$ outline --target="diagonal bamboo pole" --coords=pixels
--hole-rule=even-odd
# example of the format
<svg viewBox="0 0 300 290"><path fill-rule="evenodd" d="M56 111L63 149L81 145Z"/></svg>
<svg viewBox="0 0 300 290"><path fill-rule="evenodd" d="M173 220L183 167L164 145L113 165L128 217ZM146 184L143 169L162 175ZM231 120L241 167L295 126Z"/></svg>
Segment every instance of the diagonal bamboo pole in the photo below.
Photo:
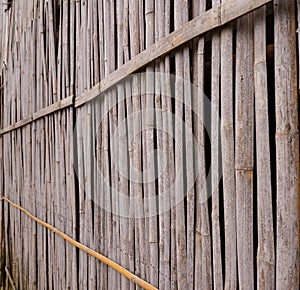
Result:
<svg viewBox="0 0 300 290"><path fill-rule="evenodd" d="M12 206L24 213L34 221L39 224L48 229L65 240L66 241L86 253L92 256L100 261L104 263L134 283L146 290L153 290L158 289L147 282L141 279L110 259L82 244L73 239L61 231L49 224L32 215L29 211L22 207L16 204L9 199L5 197L0 197L0 201L4 201L8 203Z"/></svg>

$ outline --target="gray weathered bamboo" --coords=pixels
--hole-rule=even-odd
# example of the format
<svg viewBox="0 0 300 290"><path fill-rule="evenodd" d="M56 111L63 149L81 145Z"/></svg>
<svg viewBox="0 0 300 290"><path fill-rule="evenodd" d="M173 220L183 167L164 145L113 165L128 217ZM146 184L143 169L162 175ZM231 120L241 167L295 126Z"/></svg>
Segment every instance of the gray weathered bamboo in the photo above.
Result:
<svg viewBox="0 0 300 290"><path fill-rule="evenodd" d="M274 10L262 8L269 0L239 1L235 0L191 1L154 1L124 0L110 1L16 0L11 3L1 3L0 15L0 193L89 247L115 261L160 289L181 288L195 289L278 288L298 288L299 255L298 234L299 156L297 65L295 3L300 1L275 1ZM11 277L17 289L62 289L66 288L135 289L136 285L98 261L73 247L30 220L19 211L0 201L0 287L9 288ZM135 219L155 210L159 210L159 216ZM271 21L275 17L275 45L273 45ZM131 73L137 71L147 73L126 79ZM273 78L273 50L275 50L275 82ZM148 197L158 197L158 203L148 203ZM211 103L202 100L203 93L208 93ZM193 82L197 92L192 91L189 82ZM221 129L219 133L219 111L221 115ZM219 168L223 175L219 184ZM192 130L196 141L188 134ZM172 93L181 101L174 101Z"/></svg>
<svg viewBox="0 0 300 290"><path fill-rule="evenodd" d="M277 221L276 226L277 230L276 249L276 287L282 289L287 288L296 289L299 284L299 190L299 144L298 111L297 70L296 52L295 19L295 13L294 1L281 1L275 0L274 5L275 29L275 95L276 117L276 148L277 190Z"/></svg>
<svg viewBox="0 0 300 290"><path fill-rule="evenodd" d="M236 203L235 180L234 169L235 163L234 140L234 128L233 113L234 107L233 84L233 39L232 24L228 24L221 30L221 136L222 158L223 187L224 201L224 220L225 242L225 289L236 289L237 285L236 249Z"/></svg>
<svg viewBox="0 0 300 290"><path fill-rule="evenodd" d="M275 261L274 244L273 221L271 173L270 158L269 130L268 97L268 89L266 47L266 8L263 7L254 12L255 25L254 26L254 70L255 92L256 143L257 175L257 204L258 226L258 239L257 262L257 284L259 289L275 289Z"/></svg>
<svg viewBox="0 0 300 290"><path fill-rule="evenodd" d="M221 43L220 32L216 31L212 37L211 73L211 99L212 105L211 114L211 137L211 153L212 159L211 163L212 177L211 184L212 206L212 244L213 278L213 284L215 289L223 289L223 280L222 265L221 246L220 217L219 206L220 208L220 197L219 183L221 176L221 166L220 162L221 158L220 153L220 118L219 114L220 108L220 78L221 66ZM220 0L215 0L211 2L213 7L220 4Z"/></svg>
<svg viewBox="0 0 300 290"><path fill-rule="evenodd" d="M197 81L198 85L197 92L197 100L195 104L195 110L197 115L198 121L195 134L197 139L198 152L196 167L199 176L196 185L196 217L195 240L195 288L205 287L207 289L212 289L211 257L211 243L209 223L207 186L206 173L205 140L205 123L204 125L206 110L208 109L206 105L204 88L205 82L205 61L204 57L205 49L205 41L204 37L200 37L197 46ZM206 2L202 0L199 3L198 9L200 14L206 9Z"/></svg>
<svg viewBox="0 0 300 290"><path fill-rule="evenodd" d="M253 155L254 149L254 86L253 63L253 48L254 44L253 23L253 15L249 14L237 20L236 61L236 81L235 110L235 150L236 196L236 214L237 244L239 283L242 288L254 288L253 233L253 181L254 159Z"/></svg>

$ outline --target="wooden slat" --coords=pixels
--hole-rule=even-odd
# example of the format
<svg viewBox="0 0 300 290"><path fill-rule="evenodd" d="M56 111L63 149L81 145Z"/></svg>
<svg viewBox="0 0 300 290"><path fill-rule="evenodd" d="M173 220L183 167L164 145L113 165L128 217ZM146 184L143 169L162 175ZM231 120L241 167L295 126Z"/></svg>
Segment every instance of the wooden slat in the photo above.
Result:
<svg viewBox="0 0 300 290"><path fill-rule="evenodd" d="M212 220L212 244L213 278L214 289L223 289L222 257L221 254L221 241L220 218L220 200L219 196L221 192L219 189L219 184L221 176L221 169L220 142L221 144L220 135L220 118L219 114L220 108L220 83L221 61L221 41L220 32L216 31L212 36L211 74L211 100L212 104L211 113L211 124L212 128L211 135L211 157L212 159L211 164L212 178L211 182L212 210L211 214ZM213 6L220 4L220 0L213 0L212 3Z"/></svg>
<svg viewBox="0 0 300 290"><path fill-rule="evenodd" d="M73 105L73 96L70 96L49 106L42 109L37 112L26 117L19 121L14 124L4 128L4 129L0 130L0 135L7 133L22 127L31 123L34 121L46 116L54 113L62 109L69 107Z"/></svg>
<svg viewBox="0 0 300 290"><path fill-rule="evenodd" d="M254 94L253 57L254 36L253 29L253 14L243 16L237 22L236 67L236 85L235 108L235 155L236 191L236 216L237 244L239 284L242 289L254 289L254 275L253 236L253 180L254 160L253 156L254 148Z"/></svg>
<svg viewBox="0 0 300 290"><path fill-rule="evenodd" d="M263 7L254 12L254 64L255 98L256 134L256 140L257 178L257 203L258 225L258 239L257 262L257 279L258 289L275 289L275 261L274 244L273 223L272 200L271 174L269 134L268 91L266 43L266 8Z"/></svg>
<svg viewBox="0 0 300 290"><path fill-rule="evenodd" d="M196 168L198 175L196 182L196 206L195 229L195 289L212 289L211 246L210 227L209 222L208 201L206 167L207 159L205 151L205 123L204 123L206 111L205 92L205 41L204 37L200 37L197 44L196 53L196 67L197 75L196 77L198 86L196 95L194 98L195 103L194 108L197 117L195 123L195 134L199 152L196 156ZM200 15L206 8L206 0L201 0L199 3L199 11Z"/></svg>
<svg viewBox="0 0 300 290"><path fill-rule="evenodd" d="M295 8L293 0L282 1L276 0L274 4L275 30L275 96L276 118L276 158L277 180L277 217L276 264L276 289L298 289L299 283L299 206L298 208L300 186L299 185L299 144L298 111L297 69L296 48L295 19Z"/></svg>
<svg viewBox="0 0 300 290"><path fill-rule="evenodd" d="M225 243L225 285L224 289L237 289L236 248L236 202L235 183L234 164L235 164L233 115L234 106L233 85L233 45L232 41L233 37L232 26L233 25L229 24L221 30L221 137L222 159L223 184L224 206L224 221Z"/></svg>
<svg viewBox="0 0 300 290"><path fill-rule="evenodd" d="M178 50L175 55L175 72L176 76L175 83L175 113L176 117L174 123L174 134L177 145L174 150L175 168L175 175L176 181L174 189L174 194L177 202L175 206L176 216L175 226L176 240L177 284L179 289L187 289L187 261L186 238L185 214L184 197L185 196L184 179L185 178L183 169L184 165L184 137L182 127L182 123L184 119L184 86L183 82L184 74L184 63L183 50ZM175 30L182 26L186 21L187 5L186 1L176 0L174 2L174 26Z"/></svg>

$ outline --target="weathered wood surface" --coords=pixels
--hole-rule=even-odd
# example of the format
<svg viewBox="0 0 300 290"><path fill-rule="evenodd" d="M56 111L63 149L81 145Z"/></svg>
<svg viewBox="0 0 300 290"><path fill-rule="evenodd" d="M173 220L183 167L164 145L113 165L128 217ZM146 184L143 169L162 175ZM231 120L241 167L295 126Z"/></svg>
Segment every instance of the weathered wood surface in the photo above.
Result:
<svg viewBox="0 0 300 290"><path fill-rule="evenodd" d="M88 91L85 92L80 96L76 98L75 106L80 106L89 101L95 98L103 92L112 87L120 81L149 63L171 51L199 35L219 27L257 8L270 1L264 0L255 0L257 1L246 3L246 4L240 1L237 6L232 0L227 5L216 5L212 11L202 12L200 16L189 23L185 24L176 31L167 36L160 41L154 44L121 67L103 80ZM1 130L0 131L0 135L28 124L37 119L48 115L63 108L73 105L73 97L71 94L66 100L60 101L42 109L34 114L27 116L23 119ZM67 92L73 87L68 84L65 84ZM98 63L98 53L95 53L95 63ZM66 75L66 78L73 78L75 74L71 73L70 76ZM67 44L66 31L64 34L64 42ZM74 48L70 54L74 58ZM73 67L74 61L72 61L69 67ZM68 63L67 65L66 70L69 71ZM95 48L99 45L95 42ZM211 18L210 22L206 21ZM208 27L204 26L204 22ZM97 65L95 65L95 69L97 69ZM68 50L66 53L69 54ZM65 47L67 50L67 45Z"/></svg>
<svg viewBox="0 0 300 290"><path fill-rule="evenodd" d="M211 213L212 223L212 244L213 278L214 289L223 289L223 281L221 247L220 215L220 194L219 183L222 170L220 144L221 144L220 127L220 92L221 58L221 36L220 31L216 31L212 37L211 73L211 126L211 159L212 178L211 183L212 207ZM212 6L214 7L220 4L220 0L212 0Z"/></svg>
<svg viewBox="0 0 300 290"><path fill-rule="evenodd" d="M296 25L294 1L276 1L267 7L260 7L271 1L204 0L186 1L93 0L85 1L39 0L17 1L0 7L0 193L74 239L119 264L159 289L283 289L296 289L298 284L299 247L298 238L299 155L297 70ZM11 279L17 289L136 289L136 285L106 265L80 251L29 219L12 206L0 202L0 289L8 287ZM272 17L275 19L275 44L273 37ZM143 73L127 78L134 70Z"/></svg>
<svg viewBox="0 0 300 290"><path fill-rule="evenodd" d="M122 67L114 72L108 77L103 80L90 90L82 95L77 97L75 103L76 107L80 106L89 101L97 97L98 95L107 90L123 79L127 76L135 72L149 63L173 50L188 41L198 36L221 26L271 1L272 0L262 0L244 1L230 0L221 5L217 6L210 10L202 13L196 18L190 21L172 33L171 33L162 40L156 43L147 50L143 51L137 56L128 62Z"/></svg>
<svg viewBox="0 0 300 290"><path fill-rule="evenodd" d="M263 7L254 12L254 71L255 101L256 135L256 144L257 152L256 156L257 162L257 204L258 226L258 237L257 262L257 284L259 289L275 289L275 254L274 243L273 220L272 195L271 172L271 163L269 133L268 90L267 65L267 60L265 48L266 46L266 27L265 23L266 17L266 8Z"/></svg>
<svg viewBox="0 0 300 290"><path fill-rule="evenodd" d="M253 55L254 38L253 29L253 14L249 14L237 20L236 53L236 85L235 108L235 163L236 185L236 217L238 266L239 284L241 288L254 288L253 237L253 182L254 160L254 88Z"/></svg>
<svg viewBox="0 0 300 290"><path fill-rule="evenodd" d="M275 88L276 126L276 154L277 184L276 241L276 287L280 289L286 288L295 289L299 286L299 195L299 141L298 104L299 94L297 86L296 36L295 31L295 8L294 1L281 1L275 0L274 5L275 31Z"/></svg>

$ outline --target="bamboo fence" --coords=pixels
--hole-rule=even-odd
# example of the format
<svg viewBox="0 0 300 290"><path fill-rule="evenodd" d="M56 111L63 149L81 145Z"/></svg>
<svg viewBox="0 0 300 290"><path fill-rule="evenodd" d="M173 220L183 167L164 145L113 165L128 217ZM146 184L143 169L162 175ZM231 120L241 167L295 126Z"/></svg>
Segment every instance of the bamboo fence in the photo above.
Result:
<svg viewBox="0 0 300 290"><path fill-rule="evenodd" d="M63 0L2 0L0 4L0 289L292 289L299 288L299 127L298 110L300 81L298 24L300 20L300 1L292 0Z"/></svg>

